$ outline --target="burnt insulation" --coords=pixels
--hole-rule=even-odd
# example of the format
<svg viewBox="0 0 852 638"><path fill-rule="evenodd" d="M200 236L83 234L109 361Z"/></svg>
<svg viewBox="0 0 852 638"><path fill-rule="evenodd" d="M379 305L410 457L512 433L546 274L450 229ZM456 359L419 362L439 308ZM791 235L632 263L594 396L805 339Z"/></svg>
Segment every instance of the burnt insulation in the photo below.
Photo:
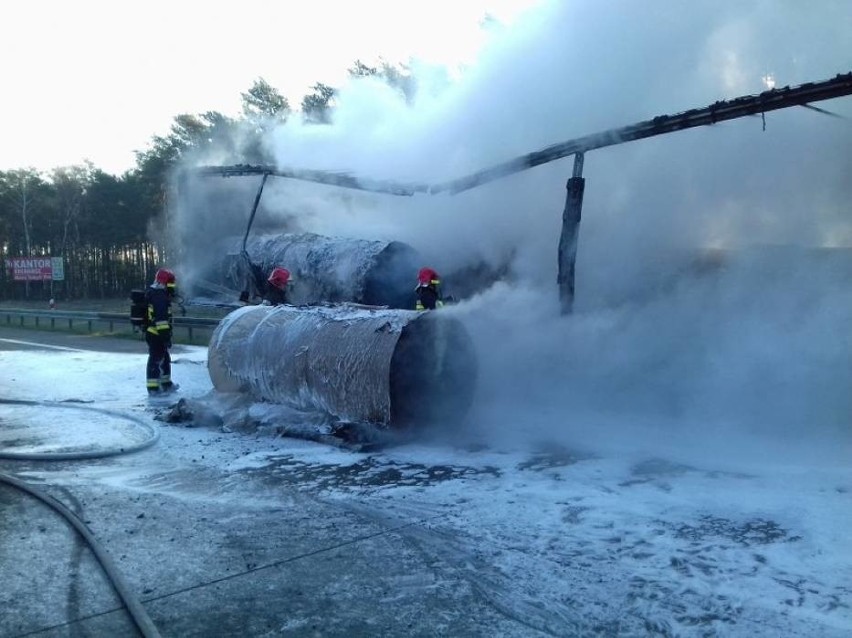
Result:
<svg viewBox="0 0 852 638"><path fill-rule="evenodd" d="M215 330L209 346L208 367L213 386L220 392L246 392L261 400L283 404L301 411L321 411L341 421L364 422L386 427L400 428L458 421L465 415L472 401L477 377L477 364L472 341L462 323L446 313L362 308L344 304L337 306L291 307L246 306L228 315Z"/></svg>
<svg viewBox="0 0 852 638"><path fill-rule="evenodd" d="M339 303L348 302L413 310L415 302L414 290L418 270L423 265L417 251L407 244L395 241L382 241L329 237L308 233L254 236L247 241L246 251L252 262L268 274L275 267L283 267L289 270L294 278L289 300L296 304ZM248 265L241 251L242 239L235 237L225 241L220 250L223 258L205 273L198 285L202 294L206 282L214 284L208 289L225 288L238 291L244 290L249 272Z"/></svg>

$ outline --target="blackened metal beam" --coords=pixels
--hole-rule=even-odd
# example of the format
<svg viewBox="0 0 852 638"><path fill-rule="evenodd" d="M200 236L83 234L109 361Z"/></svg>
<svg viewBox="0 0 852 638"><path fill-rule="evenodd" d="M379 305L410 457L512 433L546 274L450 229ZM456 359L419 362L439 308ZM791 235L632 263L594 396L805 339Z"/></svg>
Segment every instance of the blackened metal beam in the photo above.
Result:
<svg viewBox="0 0 852 638"><path fill-rule="evenodd" d="M838 75L830 80L774 89L755 95L744 96L672 115L663 115L631 125L601 132L570 140L527 154L461 178L443 183L431 188L430 193L445 192L455 194L516 173L578 153L659 135L795 106L806 106L814 102L846 96L852 94L852 72Z"/></svg>
<svg viewBox="0 0 852 638"><path fill-rule="evenodd" d="M659 135L795 106L809 107L810 103L846 96L852 94L852 71L824 81L803 84L798 86L777 88L760 93L717 102L706 107L694 109L672 115L662 115L646 121L581 137L546 147L461 178L433 185L424 183L366 179L348 173L305 169L290 169L259 165L203 166L192 170L199 175L234 176L263 174L359 190L402 196L411 196L418 193L429 194L449 193L456 194L507 176L578 153Z"/></svg>
<svg viewBox="0 0 852 638"><path fill-rule="evenodd" d="M427 193L430 185L415 183L406 183L391 181L360 178L344 172L339 172L305 169L290 169L261 165L238 164L230 166L202 166L190 170L194 173L203 176L215 176L228 177L256 175L274 176L358 190L401 196L411 196L417 193Z"/></svg>

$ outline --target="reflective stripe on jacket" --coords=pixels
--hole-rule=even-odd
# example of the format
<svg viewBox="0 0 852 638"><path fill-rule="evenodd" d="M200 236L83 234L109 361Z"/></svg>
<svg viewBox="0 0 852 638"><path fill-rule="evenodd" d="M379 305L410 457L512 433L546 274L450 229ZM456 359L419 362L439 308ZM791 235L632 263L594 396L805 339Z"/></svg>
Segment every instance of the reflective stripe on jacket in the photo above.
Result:
<svg viewBox="0 0 852 638"><path fill-rule="evenodd" d="M150 286L146 292L146 297L148 302L147 317L147 332L157 335L171 330L172 326L171 296L166 288Z"/></svg>

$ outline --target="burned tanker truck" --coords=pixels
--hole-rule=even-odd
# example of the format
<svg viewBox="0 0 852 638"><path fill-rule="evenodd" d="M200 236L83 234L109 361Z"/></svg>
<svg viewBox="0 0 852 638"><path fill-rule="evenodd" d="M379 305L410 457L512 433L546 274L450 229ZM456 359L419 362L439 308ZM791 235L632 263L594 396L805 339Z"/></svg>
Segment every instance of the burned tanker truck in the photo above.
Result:
<svg viewBox="0 0 852 638"><path fill-rule="evenodd" d="M245 394L257 400L281 404L298 411L322 413L339 422L355 423L386 431L417 428L456 422L463 418L472 401L478 372L473 344L463 324L446 311L412 311L419 257L416 251L405 243L334 238L307 233L258 236L248 240L242 253L238 238L231 241L218 265L207 272L198 286L218 294L233 293L252 281L253 268L265 273L280 265L291 270L293 281L289 304L273 306L251 304L237 308L221 321L209 343L208 368L216 391Z"/></svg>
<svg viewBox="0 0 852 638"><path fill-rule="evenodd" d="M294 305L346 302L403 309L414 309L414 287L421 259L415 249L401 242L328 237L310 233L263 234L247 239L244 249L239 238L226 239L216 252L222 258L208 262L207 269L194 283L196 295L224 302L234 302L242 290L258 288L257 274L267 275L276 267L286 268L292 276L289 298Z"/></svg>
<svg viewBox="0 0 852 638"><path fill-rule="evenodd" d="M215 388L221 392L237 392L306 412L322 412L341 422L367 424L383 429L411 429L458 422L464 416L473 399L478 369L472 341L461 322L444 312L422 312L341 304L300 307L294 306L249 306L236 310L223 319L212 336L209 347L208 369Z"/></svg>
<svg viewBox="0 0 852 638"><path fill-rule="evenodd" d="M281 404L299 411L325 414L336 421L386 431L409 430L456 422L463 418L473 399L477 373L474 345L462 323L448 312L418 312L413 309L415 278L420 262L417 252L405 243L324 237L310 233L262 235L247 240L243 252L239 239L228 240L221 258L196 285L212 294L235 301L235 292L254 284L253 271L269 272L278 265L289 269L293 278L289 304L274 306L251 304L237 308L222 320L209 341L208 370L216 391L243 394L258 400Z"/></svg>
<svg viewBox="0 0 852 638"><path fill-rule="evenodd" d="M234 308L217 326L209 343L208 370L216 391L242 394L254 400L280 404L297 411L324 415L334 422L355 424L383 432L408 431L436 425L452 426L462 420L472 402L477 378L477 363L473 343L463 324L449 310L415 311L417 276L424 264L417 250L404 242L322 236L307 232L274 233L268 225L262 234L250 233L264 185L261 181L244 235L217 234L226 239L204 246L191 242L186 248L195 267L189 281L191 298ZM274 268L288 269L290 276L285 304L261 305L259 291Z"/></svg>
<svg viewBox="0 0 852 638"><path fill-rule="evenodd" d="M307 234L258 237L247 244L256 263L266 270L283 263L292 270L295 281L291 305L248 305L234 310L222 320L212 336L208 354L208 370L215 389L221 392L236 392L301 411L322 413L338 421L389 431L455 423L464 417L472 401L478 369L472 341L462 323L446 311L412 311L414 286L411 273L416 271L416 252L402 243L355 240L338 240ZM221 277L234 287L246 276L246 263L239 255L230 255L222 265Z"/></svg>

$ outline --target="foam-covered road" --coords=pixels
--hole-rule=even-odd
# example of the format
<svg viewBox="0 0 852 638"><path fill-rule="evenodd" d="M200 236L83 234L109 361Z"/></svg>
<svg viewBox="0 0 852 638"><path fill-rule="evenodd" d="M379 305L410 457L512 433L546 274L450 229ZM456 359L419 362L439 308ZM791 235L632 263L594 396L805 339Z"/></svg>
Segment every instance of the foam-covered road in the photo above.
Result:
<svg viewBox="0 0 852 638"><path fill-rule="evenodd" d="M165 408L144 397L144 344L0 328L0 366L5 371L1 399L47 402L74 400L73 406L0 405L0 450L65 450L132 441L137 434L121 414L152 424L160 436L154 445L136 453L82 461L0 461L0 470L47 492L73 510L109 552L163 636L537 636L610 635L845 636L852 632L852 552L847 535L852 522L852 472L847 463L798 461L785 464L690 463L672 456L609 455L580 446L535 443L509 448L461 434L364 454L274 436L268 428L247 435L225 421L225 427L194 423L168 424L153 418ZM134 629L90 551L65 522L41 503L0 484L0 636L134 635ZM177 346L173 373L184 397L213 405L203 348Z"/></svg>

